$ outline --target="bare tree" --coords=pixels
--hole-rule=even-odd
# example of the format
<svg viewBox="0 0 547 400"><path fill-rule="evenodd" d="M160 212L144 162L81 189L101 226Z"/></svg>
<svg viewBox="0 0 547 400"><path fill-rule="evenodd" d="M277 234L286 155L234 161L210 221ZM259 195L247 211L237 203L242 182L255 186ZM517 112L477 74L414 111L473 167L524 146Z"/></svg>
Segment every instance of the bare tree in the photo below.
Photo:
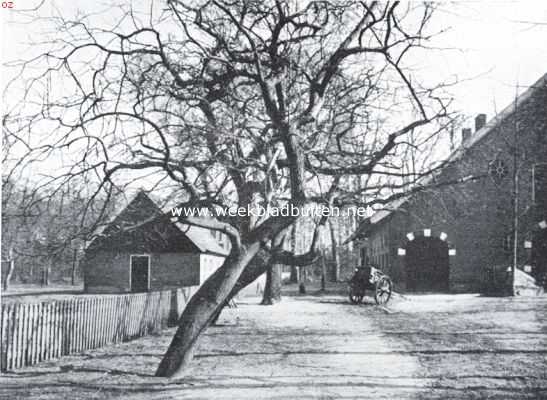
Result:
<svg viewBox="0 0 547 400"><path fill-rule="evenodd" d="M333 264L332 279L335 282L339 280L340 270L340 261L338 245L339 243L337 242L334 224L331 219L329 222L329 230L331 242L332 260Z"/></svg>
<svg viewBox="0 0 547 400"><path fill-rule="evenodd" d="M109 17L117 21L108 27L93 14L70 19L55 15L49 21L55 28L43 38L52 47L35 59L20 63L21 75L11 84L24 94L19 102L12 102L3 124L10 145L12 169L38 168L44 160L54 160L55 169L36 177L37 186L60 187L83 177L94 192L108 199L112 190L134 182L152 185L157 191L174 196L182 207L248 207L258 195L264 205L300 209L308 204L370 207L407 194L406 188L420 189L420 180L440 167L440 163L426 162L425 167L409 176L403 172L399 156L411 145L429 149L449 121L441 83L427 88L406 63L407 56L426 51L427 25L434 11L430 3L385 3L349 1L191 1L167 0L157 11L132 4L109 9ZM220 231L230 238L231 251L221 267L198 289L180 318L177 331L155 375L179 377L192 359L197 339L235 292L264 272L264 263L251 263L258 253L268 253L269 263L304 266L316 260L317 236L327 218L317 225L310 248L298 255L277 245L276 238L294 224L298 216L270 214L257 218L248 215L210 220L188 216L185 223ZM347 183L355 176L366 176L369 184L356 190ZM411 131L422 139L411 143L408 138Z"/></svg>
<svg viewBox="0 0 547 400"><path fill-rule="evenodd" d="M92 238L96 227L104 219L93 210L88 209L88 217L83 217L86 206L85 190L80 182L80 188L73 187L69 190L60 190L56 191L34 188L25 183L16 184L6 176L2 185L2 257L8 266L3 276L4 291L8 288L10 278L17 273L27 283L35 283L34 271L40 269L40 282L43 287L50 284L53 273L58 278L69 277L74 285L77 260L83 249L85 241Z"/></svg>

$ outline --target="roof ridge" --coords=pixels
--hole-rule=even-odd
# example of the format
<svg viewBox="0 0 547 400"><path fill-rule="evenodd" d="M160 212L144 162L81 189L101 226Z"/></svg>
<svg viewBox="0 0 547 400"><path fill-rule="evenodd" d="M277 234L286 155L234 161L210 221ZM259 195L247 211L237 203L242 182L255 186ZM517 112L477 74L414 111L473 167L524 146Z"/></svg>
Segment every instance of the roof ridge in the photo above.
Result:
<svg viewBox="0 0 547 400"><path fill-rule="evenodd" d="M522 103L530 98L536 91L547 87L547 73L545 73L533 84L531 85L513 101L508 105L499 113L493 117L480 129L473 134L464 142L446 157L443 161L454 161L466 151L476 145L491 134L499 124L500 124L510 115L515 112ZM371 224L376 224L388 216L394 211L403 205L412 195L412 193L407 196L401 197L387 203L383 209L375 211L373 215L369 217ZM444 166L439 170L424 178L426 179L432 179L443 171L446 168ZM360 226L356 231L360 231Z"/></svg>

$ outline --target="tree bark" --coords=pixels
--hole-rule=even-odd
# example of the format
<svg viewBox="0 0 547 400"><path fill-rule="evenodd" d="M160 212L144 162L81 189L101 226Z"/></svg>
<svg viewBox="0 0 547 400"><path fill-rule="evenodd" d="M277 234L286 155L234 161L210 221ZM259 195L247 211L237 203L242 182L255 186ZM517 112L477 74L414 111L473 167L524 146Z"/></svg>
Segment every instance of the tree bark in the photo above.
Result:
<svg viewBox="0 0 547 400"><path fill-rule="evenodd" d="M291 266L290 274L290 278L289 279L291 283L298 283L298 267L296 266Z"/></svg>
<svg viewBox="0 0 547 400"><path fill-rule="evenodd" d="M14 260L11 256L8 265L8 269L3 278L3 283L2 281L3 286L3 290L4 292L8 290L9 288L9 283L13 273L15 265Z"/></svg>
<svg viewBox="0 0 547 400"><path fill-rule="evenodd" d="M50 276L52 260L48 260L44 266L42 272L42 286L49 286L50 282Z"/></svg>
<svg viewBox="0 0 547 400"><path fill-rule="evenodd" d="M283 265L278 263L272 262L271 259L268 263L266 281L261 305L271 305L277 302L281 301L281 284L282 286L281 278ZM280 231L272 241L272 247L276 249L282 249L286 238L285 231Z"/></svg>
<svg viewBox="0 0 547 400"><path fill-rule="evenodd" d="M333 264L332 273L332 282L339 282L340 268L340 258L337 246L336 236L333 224L330 220L328 222L330 231L332 251Z"/></svg>
<svg viewBox="0 0 547 400"><path fill-rule="evenodd" d="M179 320L178 327L173 339L158 368L155 375L159 377L177 377L182 375L185 367L191 362L199 336L214 319L225 304L244 269L260 249L260 242L255 242L242 249L239 255L235 256L231 255L227 257L224 263L199 289L189 302Z"/></svg>
<svg viewBox="0 0 547 400"><path fill-rule="evenodd" d="M266 273L267 273L266 280L263 297L261 304L264 305L271 305L277 302L281 301L281 280L282 264L272 264L268 266Z"/></svg>
<svg viewBox="0 0 547 400"><path fill-rule="evenodd" d="M267 260L268 258L264 251L257 253L257 255L249 265L245 268L224 304L217 312L213 318L212 324L216 324L220 316L222 311L229 301L235 297L242 290L246 287L254 282L258 278L266 272L269 264Z"/></svg>
<svg viewBox="0 0 547 400"><path fill-rule="evenodd" d="M296 266L291 266L290 274L290 278L289 278L291 283L298 283L298 267Z"/></svg>
<svg viewBox="0 0 547 400"><path fill-rule="evenodd" d="M323 249L322 256L321 264L322 266L321 285L321 291L324 292L326 291L326 280L327 270L326 261L325 252Z"/></svg>
<svg viewBox="0 0 547 400"><path fill-rule="evenodd" d="M296 254L296 224L297 226L296 222L291 229L290 244L290 249L293 254ZM299 280L298 267L293 265L291 266L290 275L290 282L293 283L298 283Z"/></svg>

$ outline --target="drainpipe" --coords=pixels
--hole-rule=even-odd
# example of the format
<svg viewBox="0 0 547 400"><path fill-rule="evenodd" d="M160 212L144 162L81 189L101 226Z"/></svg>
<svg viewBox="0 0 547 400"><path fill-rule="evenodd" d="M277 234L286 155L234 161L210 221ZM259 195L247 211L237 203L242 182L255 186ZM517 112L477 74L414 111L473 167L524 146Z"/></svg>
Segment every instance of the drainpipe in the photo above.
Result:
<svg viewBox="0 0 547 400"><path fill-rule="evenodd" d="M511 290L510 292L511 296L515 296L515 279L516 271L518 263L518 229L519 225L518 210L519 200L518 202L519 190L518 173L517 169L516 150L515 148L515 154L513 178L513 202L514 206L513 211L513 259L511 271Z"/></svg>
<svg viewBox="0 0 547 400"><path fill-rule="evenodd" d="M518 195L519 197L518 156L518 139L519 121L517 120L518 116L518 96L515 94L514 112L515 118L513 134L514 132L513 145L513 253L511 269L511 282L510 295L515 297L515 279L518 262L518 239L519 217L519 202Z"/></svg>

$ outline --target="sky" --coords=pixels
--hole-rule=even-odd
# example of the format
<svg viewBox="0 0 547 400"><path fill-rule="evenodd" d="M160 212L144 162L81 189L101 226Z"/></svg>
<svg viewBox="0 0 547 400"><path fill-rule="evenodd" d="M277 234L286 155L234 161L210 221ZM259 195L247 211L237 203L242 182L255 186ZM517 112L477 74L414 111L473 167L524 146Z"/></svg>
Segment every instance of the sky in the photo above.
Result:
<svg viewBox="0 0 547 400"><path fill-rule="evenodd" d="M443 32L434 37L428 45L432 48L422 53L412 61L423 77L432 82L458 82L449 88L454 98L452 109L467 118L463 126L472 127L474 116L479 113L486 113L488 120L501 111L513 101L516 94L524 92L526 88L547 73L547 1L460 1L437 3L438 9L432 20L431 31ZM14 9L0 9L2 35L1 39L2 85L13 75L13 69L5 67L5 63L22 58L28 59L33 53L39 52L37 46L29 47L30 39L41 27L39 22L28 23L28 15L44 16L58 11L68 17L74 15L77 11L94 12L109 9L113 1L65 0L13 0ZM1 110L9 108L9 97L0 96L6 102ZM161 0L152 0L157 10L161 5ZM38 8L23 14L18 10Z"/></svg>
<svg viewBox="0 0 547 400"><path fill-rule="evenodd" d="M434 39L435 45L446 50L439 52L436 56L437 65L428 65L433 75L439 74L453 75L464 81L453 89L456 108L462 110L463 114L473 116L479 113L486 113L489 119L513 101L516 93L521 93L547 73L547 1L482 1L480 2L458 2L451 4L443 3L434 22L441 27L450 27L447 32Z"/></svg>
<svg viewBox="0 0 547 400"><path fill-rule="evenodd" d="M416 61L430 80L460 81L450 90L454 96L454 108L469 118L470 127L473 116L479 113L486 113L489 119L512 101L517 93L522 92L547 72L547 1L459 1L437 3L438 9L432 21L433 29L444 32L435 37L429 45L433 48L424 59ZM0 21L2 28L2 85L10 76L11 71L6 70L4 63L19 58L23 52L29 51L26 44L36 24L25 24L23 16L18 10L29 9L42 5L35 12L37 16L49 13L55 8L68 16L78 9L89 10L93 7L102 8L105 3L82 0L14 0L12 9L1 9Z"/></svg>

